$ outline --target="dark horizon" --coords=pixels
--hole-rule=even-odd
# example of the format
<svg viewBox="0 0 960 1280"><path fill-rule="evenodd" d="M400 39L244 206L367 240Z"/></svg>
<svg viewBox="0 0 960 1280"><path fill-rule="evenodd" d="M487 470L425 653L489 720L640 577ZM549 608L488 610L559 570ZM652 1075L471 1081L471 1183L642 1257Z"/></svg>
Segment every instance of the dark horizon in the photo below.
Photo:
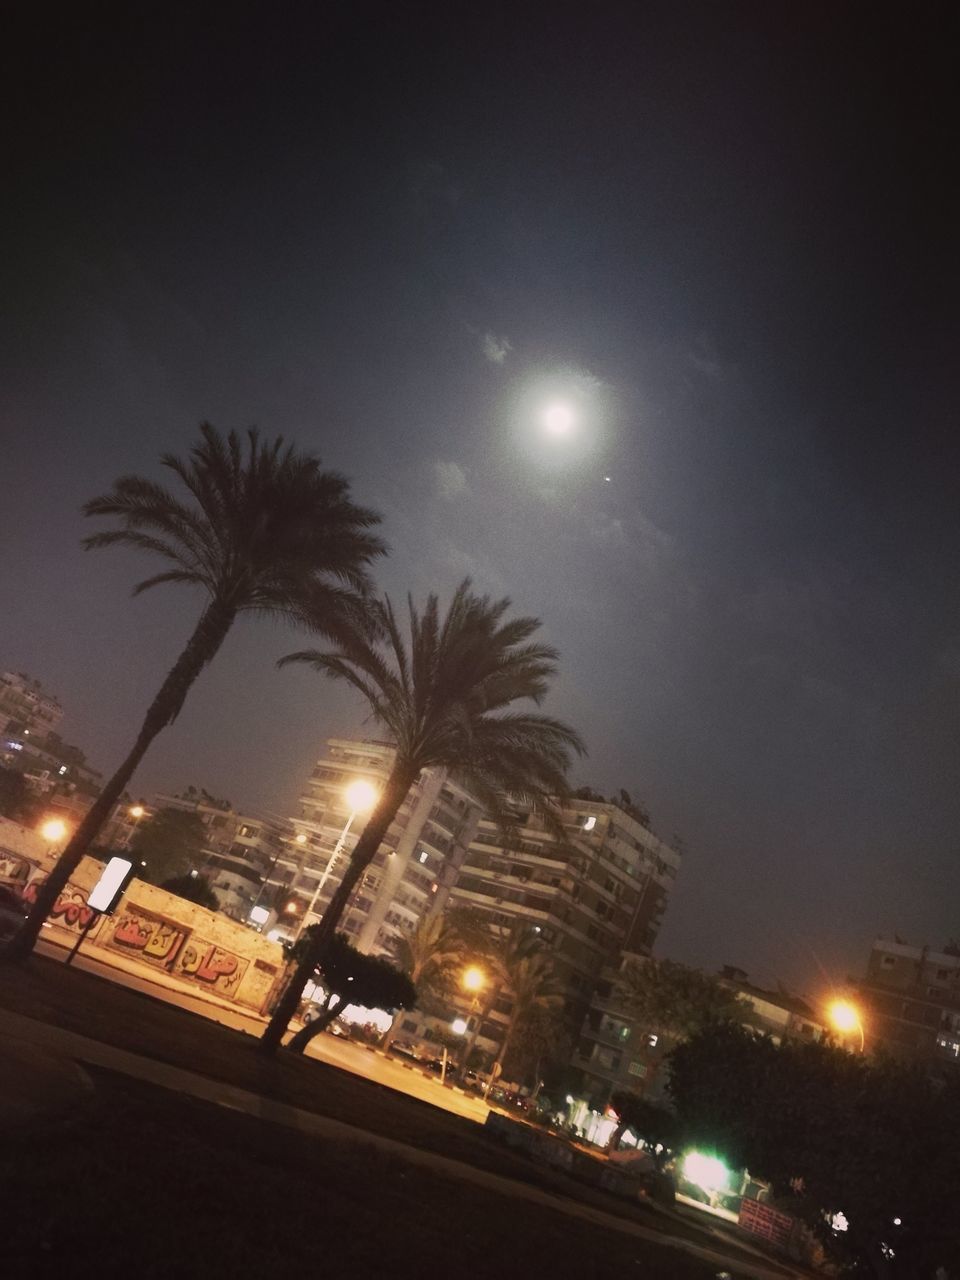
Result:
<svg viewBox="0 0 960 1280"><path fill-rule="evenodd" d="M548 710L580 728L591 751L574 780L643 800L664 839L682 836L687 852L656 952L713 969L726 962L813 994L860 971L876 933L939 946L957 932L960 730L956 391L955 236L948 197L951 9L810 5L800 13L744 4L558 7L550 17L493 5L462 12L328 6L323 13L238 6L229 28L150 7L95 29L77 14L11 40L7 119L16 119L5 221L1 488L5 515L0 666L29 671L64 702L63 732L104 773L114 768L200 608L199 597L170 588L129 600L145 562L123 553L82 554L80 505L127 471L157 475L159 454L188 448L200 421L284 435L352 478L356 499L381 511L392 553L377 578L392 595L449 593L461 576L537 615L564 658ZM197 783L241 806L290 813L323 738L371 730L347 692L274 660L302 643L293 632L243 623L139 770L134 789L145 795ZM558 401L576 410L569 440L544 431L543 410Z"/></svg>

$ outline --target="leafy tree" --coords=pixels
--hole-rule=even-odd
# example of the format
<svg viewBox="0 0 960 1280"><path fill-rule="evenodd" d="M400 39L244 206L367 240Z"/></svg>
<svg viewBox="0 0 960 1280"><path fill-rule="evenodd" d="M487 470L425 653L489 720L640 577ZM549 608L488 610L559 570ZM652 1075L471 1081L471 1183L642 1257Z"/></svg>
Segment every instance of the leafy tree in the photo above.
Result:
<svg viewBox="0 0 960 1280"><path fill-rule="evenodd" d="M650 1146L656 1169L660 1170L667 1150L676 1146L679 1136L679 1126L675 1113L628 1089L613 1092L610 1104L618 1117L618 1123L608 1144L608 1150L616 1151L625 1130L631 1129ZM658 1154L655 1149L659 1144L665 1149Z"/></svg>
<svg viewBox="0 0 960 1280"><path fill-rule="evenodd" d="M414 783L425 769L443 769L469 789L507 831L516 827L506 796L541 813L562 832L554 802L567 796L566 772L573 754L584 750L578 736L566 724L534 712L509 710L524 699L540 704L556 671L557 653L552 647L530 641L540 624L534 617L505 618L511 602L474 595L466 579L455 593L445 617L441 619L437 595L431 595L422 613L409 601L409 642L405 639L389 598L377 605L373 625L358 623L333 652L306 651L290 655L282 661L304 662L330 678L346 681L365 698L373 716L390 734L396 746L393 768L315 936L314 950L303 959L261 1040L265 1053L277 1048L307 979L327 941L332 937L351 895Z"/></svg>
<svg viewBox="0 0 960 1280"><path fill-rule="evenodd" d="M23 825L33 825L39 816L40 806L23 775L15 770L0 766L0 815L8 818Z"/></svg>
<svg viewBox="0 0 960 1280"><path fill-rule="evenodd" d="M953 1203L960 1180L960 1081L937 1082L910 1065L852 1054L828 1043L786 1041L781 1045L729 1024L709 1026L675 1048L670 1056L668 1089L686 1139L715 1150L734 1166L746 1166L753 1175L770 1181L779 1204L803 1218L822 1235L829 1235L826 1215L842 1212L850 1224L842 1243L873 1268L885 1267L880 1243L894 1246L896 1262L880 1274L930 1275L939 1264L953 1271L960 1263L960 1228Z"/></svg>
<svg viewBox="0 0 960 1280"><path fill-rule="evenodd" d="M715 978L700 971L670 960L655 960L651 958L634 961L626 966L617 979L617 995L635 1021L656 1032L667 1042L675 1042L716 1023L738 1021L744 1006L739 997Z"/></svg>
<svg viewBox="0 0 960 1280"><path fill-rule="evenodd" d="M523 940L511 940L503 950L500 963L504 986L508 987L513 999L513 1006L493 1068L495 1075L520 1031L542 1012L558 1010L563 1001L552 958L544 947L527 945Z"/></svg>
<svg viewBox="0 0 960 1280"><path fill-rule="evenodd" d="M85 504L85 515L114 517L119 526L85 538L85 547L129 546L161 557L164 569L137 584L135 594L165 582L201 587L207 601L189 641L153 699L132 748L75 831L53 870L42 884L28 920L6 949L7 956L22 956L31 952L44 920L79 861L95 839L156 736L176 719L196 678L215 657L239 614L250 613L286 619L336 640L354 635L357 627L347 625L364 606L369 562L384 552L384 545L371 531L380 518L350 501L348 481L337 473L322 471L319 459L284 446L281 438L267 444L251 429L246 446L235 431L225 438L207 423L187 460L168 454L161 460L186 489L186 501L152 480L130 474L115 481L112 491Z"/></svg>
<svg viewBox="0 0 960 1280"><path fill-rule="evenodd" d="M512 1008L499 1051L491 1067L493 1073L500 1067L521 1029L542 1013L558 1011L563 1001L556 976L552 957L536 936L519 929L491 943L485 959L494 976L483 1013L478 1022L478 1028L489 1014L499 994L507 989L512 997ZM463 1070L470 1058L470 1053L477 1035L475 1030L464 1056Z"/></svg>
<svg viewBox="0 0 960 1280"><path fill-rule="evenodd" d="M363 954L351 945L343 934L337 934L324 950L322 961L314 977L323 984L326 995L322 1014L294 1035L287 1047L295 1052L302 1053L310 1041L328 1026L346 1005L351 1004L390 1011L413 1008L416 1002L417 992L410 978L384 958ZM301 954L307 951L312 940L309 935L322 927L314 924L301 939Z"/></svg>
<svg viewBox="0 0 960 1280"><path fill-rule="evenodd" d="M188 873L204 861L205 827L197 812L165 806L140 822L130 846L135 864L143 862L147 865L138 869L141 878L158 885L172 878L189 878Z"/></svg>
<svg viewBox="0 0 960 1280"><path fill-rule="evenodd" d="M220 907L219 899L213 890L208 879L203 876L192 876L188 874L174 877L163 882L160 887L169 892L213 911L219 911Z"/></svg>
<svg viewBox="0 0 960 1280"><path fill-rule="evenodd" d="M394 956L397 965L415 985L421 999L443 997L455 986L457 974L477 954L483 945L484 935L476 913L469 908L452 908L444 914L426 914L411 933L404 933L397 939ZM401 1009L383 1040L383 1047L388 1049L394 1038L400 1021Z"/></svg>
<svg viewBox="0 0 960 1280"><path fill-rule="evenodd" d="M505 1078L533 1086L536 1091L542 1082L549 1088L567 1069L573 1045L569 1027L560 1008L553 1004L533 1005L519 1023L502 1060Z"/></svg>

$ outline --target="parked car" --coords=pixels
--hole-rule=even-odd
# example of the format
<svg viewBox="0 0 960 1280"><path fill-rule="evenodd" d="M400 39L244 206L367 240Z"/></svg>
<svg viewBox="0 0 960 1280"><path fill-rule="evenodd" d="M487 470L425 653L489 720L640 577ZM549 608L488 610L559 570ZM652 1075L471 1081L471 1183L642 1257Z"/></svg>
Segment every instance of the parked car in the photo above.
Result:
<svg viewBox="0 0 960 1280"><path fill-rule="evenodd" d="M8 937L17 931L28 913L21 898L13 889L6 885L0 885L0 937Z"/></svg>

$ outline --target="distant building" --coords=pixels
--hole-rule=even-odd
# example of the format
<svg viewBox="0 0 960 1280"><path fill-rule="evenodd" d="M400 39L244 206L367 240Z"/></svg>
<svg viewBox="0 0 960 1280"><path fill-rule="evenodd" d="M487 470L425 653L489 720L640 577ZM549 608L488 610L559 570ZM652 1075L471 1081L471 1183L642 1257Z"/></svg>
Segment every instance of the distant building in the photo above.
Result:
<svg viewBox="0 0 960 1280"><path fill-rule="evenodd" d="M342 929L363 952L392 954L397 936L412 931L426 913L443 910L479 816L478 807L462 789L445 779L440 771L426 771L411 789L374 858L357 887L342 921ZM297 816L289 819L295 837L285 844L271 874L265 899L273 905L274 917L266 927L279 936L293 937L304 923L321 915L335 893L364 824L364 814L351 815L346 789L360 779L382 789L393 765L395 748L380 740L329 739L306 784Z"/></svg>
<svg viewBox="0 0 960 1280"><path fill-rule="evenodd" d="M263 898L267 881L284 849L294 837L287 824L270 818L235 812L227 803L191 789L185 794L155 796L154 808L172 808L195 813L205 826L205 837L202 858L193 870L207 878L219 901L221 911L231 918L244 923L250 923L251 911Z"/></svg>
<svg viewBox="0 0 960 1280"><path fill-rule="evenodd" d="M914 947L901 942L876 939L868 961L866 977L857 984L867 1049L879 1048L896 1057L932 1064L957 1064L960 1060L960 947L953 943L947 948Z"/></svg>
<svg viewBox="0 0 960 1280"><path fill-rule="evenodd" d="M680 854L661 841L635 813L613 802L572 798L561 814L566 836L561 841L535 813L520 812L520 836L508 849L494 822L484 815L465 856L450 902L476 909L486 917L492 932L507 932L520 928L535 932L551 951L564 999L564 1013L573 1035L583 1023L604 970L618 963L623 950L646 956L653 947L680 864ZM480 1031L479 1047L493 1053L512 1008L509 993L502 993ZM584 1050L599 1062L617 1059L605 1041Z"/></svg>
<svg viewBox="0 0 960 1280"><path fill-rule="evenodd" d="M736 993L746 1009L741 1019L743 1025L770 1037L777 1045L788 1040L819 1041L828 1031L827 1024L807 1001L783 990L770 991L750 983L745 971L726 965L719 974L720 982Z"/></svg>
<svg viewBox="0 0 960 1280"><path fill-rule="evenodd" d="M56 698L44 690L40 682L23 673L0 672L0 737L9 736L19 739L25 736L43 735L56 728L63 714L62 707Z"/></svg>
<svg viewBox="0 0 960 1280"><path fill-rule="evenodd" d="M43 800L50 814L62 817L74 826L86 813L101 789L103 776L88 764L84 753L77 747L64 741L56 729L64 713L59 701L45 690L40 683L23 673L2 672L0 676L0 764L21 773L33 792Z"/></svg>
<svg viewBox="0 0 960 1280"><path fill-rule="evenodd" d="M627 1090L659 1096L663 1085L661 1061L670 1045L663 1042L659 1029L635 1018L616 992L619 973L626 967L643 961L644 957L624 953L616 966L607 969L598 983L573 1056L579 1092L601 1110L615 1091ZM719 975L719 981L737 994L743 1004L742 1025L770 1037L778 1044L785 1040L818 1041L826 1034L826 1025L806 1001L783 991L770 991L751 984L744 971L726 966Z"/></svg>

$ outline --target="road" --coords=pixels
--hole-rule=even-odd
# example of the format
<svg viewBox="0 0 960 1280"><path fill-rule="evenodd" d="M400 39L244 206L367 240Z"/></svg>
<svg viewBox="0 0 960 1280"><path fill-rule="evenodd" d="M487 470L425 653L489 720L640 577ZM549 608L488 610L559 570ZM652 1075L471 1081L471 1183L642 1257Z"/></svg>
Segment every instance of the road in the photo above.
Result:
<svg viewBox="0 0 960 1280"><path fill-rule="evenodd" d="M442 1085L437 1077L424 1075L419 1069L405 1066L399 1061L328 1033L321 1033L308 1045L307 1054L333 1066L431 1104L480 1124L485 1122L489 1107L479 1099ZM133 970L100 958L95 947L88 944L88 949L78 953L73 963L75 967L253 1036L259 1036L265 1025L265 1018L196 995L171 978L162 983ZM66 948L41 938L36 947L40 954L63 962L67 955Z"/></svg>

